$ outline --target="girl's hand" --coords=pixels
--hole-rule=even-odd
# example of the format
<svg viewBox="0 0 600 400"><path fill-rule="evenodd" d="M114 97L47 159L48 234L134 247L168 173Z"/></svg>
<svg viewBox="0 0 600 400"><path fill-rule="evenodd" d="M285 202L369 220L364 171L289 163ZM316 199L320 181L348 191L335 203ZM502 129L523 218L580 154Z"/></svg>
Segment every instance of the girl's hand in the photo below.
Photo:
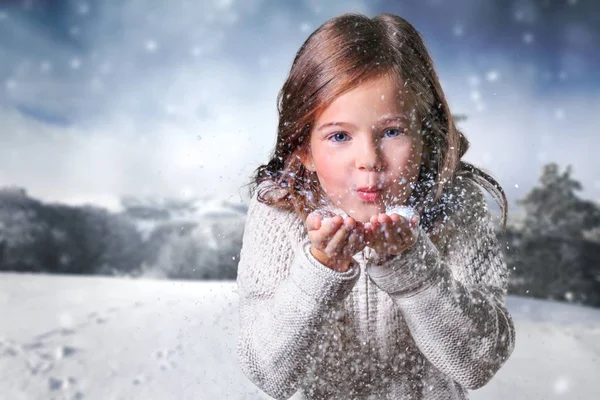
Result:
<svg viewBox="0 0 600 400"><path fill-rule="evenodd" d="M341 272L347 271L352 260L353 255L363 250L366 245L364 226L348 216L344 220L341 216L331 213L326 213L322 211L317 211L312 213L307 217L306 224L308 235L312 245L310 252L315 258L328 267Z"/></svg>
<svg viewBox="0 0 600 400"><path fill-rule="evenodd" d="M390 215L382 214L372 216L370 220L370 225L366 229L367 244L374 249L381 258L388 256L394 256L413 246L416 243L418 235L415 229L418 225L419 221L419 217L415 215L410 220L410 221L396 213Z"/></svg>

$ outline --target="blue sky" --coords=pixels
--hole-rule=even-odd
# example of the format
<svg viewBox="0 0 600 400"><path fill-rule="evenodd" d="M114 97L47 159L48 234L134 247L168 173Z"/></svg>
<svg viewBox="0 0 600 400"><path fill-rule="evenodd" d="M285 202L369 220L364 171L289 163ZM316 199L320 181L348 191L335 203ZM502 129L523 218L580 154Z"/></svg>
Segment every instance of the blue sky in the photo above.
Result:
<svg viewBox="0 0 600 400"><path fill-rule="evenodd" d="M498 178L512 201L523 196L536 181L543 163L554 161L562 165L573 164L574 175L583 182L585 197L600 199L600 163L592 150L600 147L600 50L600 6L591 0L523 1L314 1L220 0L210 1L32 1L3 1L0 11L0 184L25 186L32 195L49 201L90 202L115 207L121 194L170 196L215 194L238 197L239 188L258 164L265 160L275 141L276 97L296 51L309 33L327 19L344 12L361 12L370 15L391 11L408 19L421 31L434 59L453 112L469 116L461 126L473 145L465 158L481 166Z"/></svg>

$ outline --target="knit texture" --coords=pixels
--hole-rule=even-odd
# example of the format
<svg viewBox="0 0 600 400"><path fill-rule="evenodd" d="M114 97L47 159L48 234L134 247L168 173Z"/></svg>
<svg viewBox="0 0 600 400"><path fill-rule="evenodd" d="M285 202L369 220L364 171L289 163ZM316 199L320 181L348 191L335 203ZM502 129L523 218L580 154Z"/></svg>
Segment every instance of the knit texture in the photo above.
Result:
<svg viewBox="0 0 600 400"><path fill-rule="evenodd" d="M255 194L250 203L237 278L239 301L240 333L237 350L240 366L249 379L267 394L277 399L383 399L467 399L467 389L479 388L488 382L512 353L515 337L513 322L505 307L507 268L502 257L486 202L480 189L470 181L458 179L451 194L456 206L442 229L441 239L435 245L424 231L420 231L417 244L380 265L373 261L379 259L373 249L367 248L354 256L350 269L342 273L325 267L310 254L310 244L304 224L294 212L285 212L258 202Z"/></svg>

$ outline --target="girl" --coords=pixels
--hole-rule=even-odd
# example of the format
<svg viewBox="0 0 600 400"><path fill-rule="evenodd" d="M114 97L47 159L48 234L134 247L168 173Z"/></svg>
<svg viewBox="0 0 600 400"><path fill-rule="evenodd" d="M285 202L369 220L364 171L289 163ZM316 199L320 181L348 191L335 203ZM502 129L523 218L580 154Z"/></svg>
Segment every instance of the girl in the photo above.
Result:
<svg viewBox="0 0 600 400"><path fill-rule="evenodd" d="M467 399L467 390L481 387L490 380L513 351L515 334L512 321L505 307L507 273L480 184L487 188L500 202L506 220L506 197L494 179L461 160L469 143L456 127L428 53L417 30L399 16L384 14L372 19L361 15L344 15L331 19L311 34L298 52L278 99L279 119L277 144L270 161L257 169L244 237L237 278L240 313L239 361L244 372L259 388L274 398L331 399Z"/></svg>

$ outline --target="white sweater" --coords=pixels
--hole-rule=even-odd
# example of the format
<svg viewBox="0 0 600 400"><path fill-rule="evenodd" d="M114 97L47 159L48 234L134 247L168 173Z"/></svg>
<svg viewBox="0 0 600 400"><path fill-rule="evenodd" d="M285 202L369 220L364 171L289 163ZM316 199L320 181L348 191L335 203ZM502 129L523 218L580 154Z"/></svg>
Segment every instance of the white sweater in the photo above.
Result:
<svg viewBox="0 0 600 400"><path fill-rule="evenodd" d="M456 184L451 196L460 206L444 224L442 244L435 245L423 230L414 246L381 266L372 261L377 256L371 247L355 255L350 270L343 273L325 267L312 256L305 226L296 213L283 211L258 202L255 193L249 208L237 278L239 298L240 334L238 342L238 357L242 370L259 388L274 398L325 399L467 399L466 390L478 388L487 383L510 355L514 347L515 334L512 320L505 307L507 269L501 254L485 199L478 187L464 179Z"/></svg>

